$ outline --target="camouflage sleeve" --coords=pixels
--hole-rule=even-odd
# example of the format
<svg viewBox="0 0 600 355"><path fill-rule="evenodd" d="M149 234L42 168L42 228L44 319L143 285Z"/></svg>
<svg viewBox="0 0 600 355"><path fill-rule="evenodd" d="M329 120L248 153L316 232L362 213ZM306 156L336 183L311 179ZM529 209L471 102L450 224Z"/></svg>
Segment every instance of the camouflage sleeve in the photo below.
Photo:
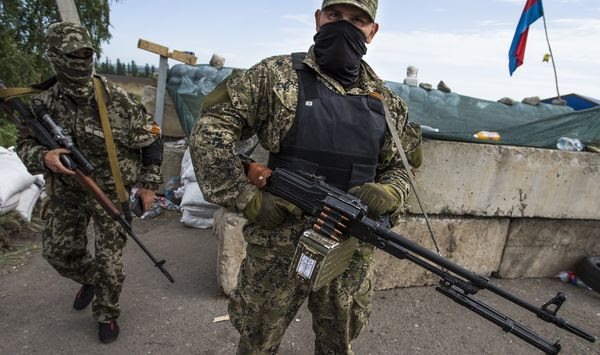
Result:
<svg viewBox="0 0 600 355"><path fill-rule="evenodd" d="M139 149L151 144L160 137L160 128L153 119L147 112L143 105L139 102L133 96L122 89L109 83L106 87L112 91L112 97L111 108L124 119L128 120L128 132L124 144L130 149ZM147 189L156 190L163 181L161 169L159 165L142 166L138 180L142 187Z"/></svg>
<svg viewBox="0 0 600 355"><path fill-rule="evenodd" d="M24 131L19 131L16 150L17 154L32 175L39 174L44 174L50 171L44 164L43 160L44 156L49 150L43 146L33 137L28 135ZM33 111L30 103L35 99L40 99L47 103L48 97L48 93L39 94L33 95L28 99L29 109Z"/></svg>
<svg viewBox="0 0 600 355"><path fill-rule="evenodd" d="M158 190L159 186L163 181L162 173L160 165L151 165L149 166L142 166L140 173L139 181L142 187L146 189L153 190Z"/></svg>
<svg viewBox="0 0 600 355"><path fill-rule="evenodd" d="M20 133L18 138L16 151L18 156L23 162L30 174L34 175L47 173L49 170L44 164L43 159L44 155L49 151L37 142L32 136L25 137Z"/></svg>
<svg viewBox="0 0 600 355"><path fill-rule="evenodd" d="M386 183L391 185L399 192L403 199L398 210L403 210L405 202L406 202L410 191L410 184L408 174L402 162L400 154L388 129L385 139L383 147L380 154L379 165L375 181L381 183ZM404 150L411 166L412 174L421 162L417 158L420 151L421 137L420 127L416 124L408 121L408 110L406 104L398 97L389 91L385 92L386 100L385 102L388 107L397 131L401 139Z"/></svg>
<svg viewBox="0 0 600 355"><path fill-rule="evenodd" d="M254 133L258 125L269 116L270 89L268 76L269 68L262 62L247 70L235 72L206 97L203 112L197 120L189 141L192 161L205 198L209 201L226 207L243 209L253 196L257 188L248 183L241 161L237 156L234 144L243 137L248 137Z"/></svg>

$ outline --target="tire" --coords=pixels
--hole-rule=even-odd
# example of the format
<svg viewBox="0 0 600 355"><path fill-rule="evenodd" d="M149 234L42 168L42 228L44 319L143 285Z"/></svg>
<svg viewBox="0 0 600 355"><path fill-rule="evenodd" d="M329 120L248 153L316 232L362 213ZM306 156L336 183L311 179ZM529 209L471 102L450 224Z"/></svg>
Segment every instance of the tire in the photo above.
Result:
<svg viewBox="0 0 600 355"><path fill-rule="evenodd" d="M600 292L600 256L592 256L581 259L576 266L576 275L588 286L597 292Z"/></svg>

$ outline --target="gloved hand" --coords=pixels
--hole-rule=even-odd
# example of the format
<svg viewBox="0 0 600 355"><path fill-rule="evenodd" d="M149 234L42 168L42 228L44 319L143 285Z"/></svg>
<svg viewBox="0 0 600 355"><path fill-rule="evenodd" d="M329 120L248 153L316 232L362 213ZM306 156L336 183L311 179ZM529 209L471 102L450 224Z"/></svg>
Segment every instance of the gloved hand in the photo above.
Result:
<svg viewBox="0 0 600 355"><path fill-rule="evenodd" d="M390 184L366 183L365 184L351 188L348 192L357 197L368 206L368 215L372 218L376 218L386 213L396 210L402 201L402 195L394 188Z"/></svg>
<svg viewBox="0 0 600 355"><path fill-rule="evenodd" d="M274 228L284 223L286 217L291 214L296 217L300 217L302 215L302 211L298 207L284 199L283 199L265 191L259 190L250 201L244 209L243 212L247 219L266 228Z"/></svg>

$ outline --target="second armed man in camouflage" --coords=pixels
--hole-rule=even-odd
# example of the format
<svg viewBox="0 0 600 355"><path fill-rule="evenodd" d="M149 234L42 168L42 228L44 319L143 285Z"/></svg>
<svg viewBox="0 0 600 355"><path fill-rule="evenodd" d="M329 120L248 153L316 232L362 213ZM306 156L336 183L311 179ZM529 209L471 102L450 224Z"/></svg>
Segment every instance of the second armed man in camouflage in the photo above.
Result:
<svg viewBox="0 0 600 355"><path fill-rule="evenodd" d="M359 243L347 270L328 284L315 292L298 279L289 277L287 273L301 233L312 226L312 220L301 215L298 208L285 200L258 189L249 183L240 160L236 155L234 142L257 134L261 144L269 153L269 167L301 170L323 176L328 183L351 192L367 204L372 218L401 211L409 191L408 176L386 125L383 105L387 105L408 154L419 149L420 131L407 123L407 108L404 102L390 91L362 59L379 28L375 21L377 0L325 0L315 13L316 27L315 43L308 52L267 58L244 72L236 72L206 97L202 114L199 118L190 139L192 158L205 197L212 202L242 211L249 221L242 230L247 243L246 256L239 272L238 283L229 304L229 315L240 336L237 354L273 354L277 352L284 333L300 307L307 298L315 333L315 354L352 354L351 343L366 326L371 309L373 254L373 246Z"/></svg>
<svg viewBox="0 0 600 355"><path fill-rule="evenodd" d="M72 306L78 310L86 308L93 300L92 307L93 316L99 323L99 339L106 344L117 339L119 330L116 320L120 315L119 297L124 280L122 257L127 238L125 231L95 200L92 195L70 177L74 173L61 163L60 155L70 152L62 148L48 151L31 137L20 137L17 152L32 174L42 173L46 176L49 201L43 212L47 220L42 243L44 257L60 274L82 285ZM84 27L66 22L60 22L49 26L46 36L48 57L56 74L56 82L49 81L48 89L35 97L43 102L54 119L73 139L76 145L96 168L92 175L96 182L113 201L117 200L115 182L111 173L93 85L93 46L88 32ZM162 181L160 168L162 157L162 145L159 128L141 105L133 97L104 78L99 77L102 81L108 116L116 147L117 156L125 187L140 185L140 196L145 209L149 208L154 198L154 192ZM95 255L91 255L86 248L88 239L86 233L90 219L94 219L95 243Z"/></svg>

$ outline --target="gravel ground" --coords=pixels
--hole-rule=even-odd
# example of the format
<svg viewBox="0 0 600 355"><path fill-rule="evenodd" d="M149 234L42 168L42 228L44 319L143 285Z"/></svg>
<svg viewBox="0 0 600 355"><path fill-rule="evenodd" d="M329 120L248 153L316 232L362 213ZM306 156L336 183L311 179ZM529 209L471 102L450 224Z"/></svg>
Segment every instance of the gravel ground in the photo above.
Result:
<svg viewBox="0 0 600 355"><path fill-rule="evenodd" d="M221 295L216 282L216 242L210 230L189 229L179 224L177 214L168 213L155 219L135 224L136 232L156 255L167 259L167 268L176 279L176 284L170 284L131 240L128 245L126 255L127 278L121 298L122 314L119 320L121 335L117 342L105 346L97 341L97 326L89 309L78 312L71 308L72 298L79 287L73 282L61 277L45 262L37 250L28 260L0 274L0 354L214 354L234 354L238 336L228 321L213 323L213 319L227 314L227 299ZM416 287L376 292L370 323L353 345L356 354L533 354L541 353L531 346L436 292L434 287ZM541 305L559 291L564 292L569 299L560 313L563 317L596 335L600 335L600 294L550 279L528 279L524 280L493 280L500 286L536 305ZM478 296L486 302L527 325L551 341L561 340L564 354L600 354L600 345L589 343L558 328L536 319L533 315L484 291ZM312 354L313 337L310 314L304 305L286 333L279 354Z"/></svg>

